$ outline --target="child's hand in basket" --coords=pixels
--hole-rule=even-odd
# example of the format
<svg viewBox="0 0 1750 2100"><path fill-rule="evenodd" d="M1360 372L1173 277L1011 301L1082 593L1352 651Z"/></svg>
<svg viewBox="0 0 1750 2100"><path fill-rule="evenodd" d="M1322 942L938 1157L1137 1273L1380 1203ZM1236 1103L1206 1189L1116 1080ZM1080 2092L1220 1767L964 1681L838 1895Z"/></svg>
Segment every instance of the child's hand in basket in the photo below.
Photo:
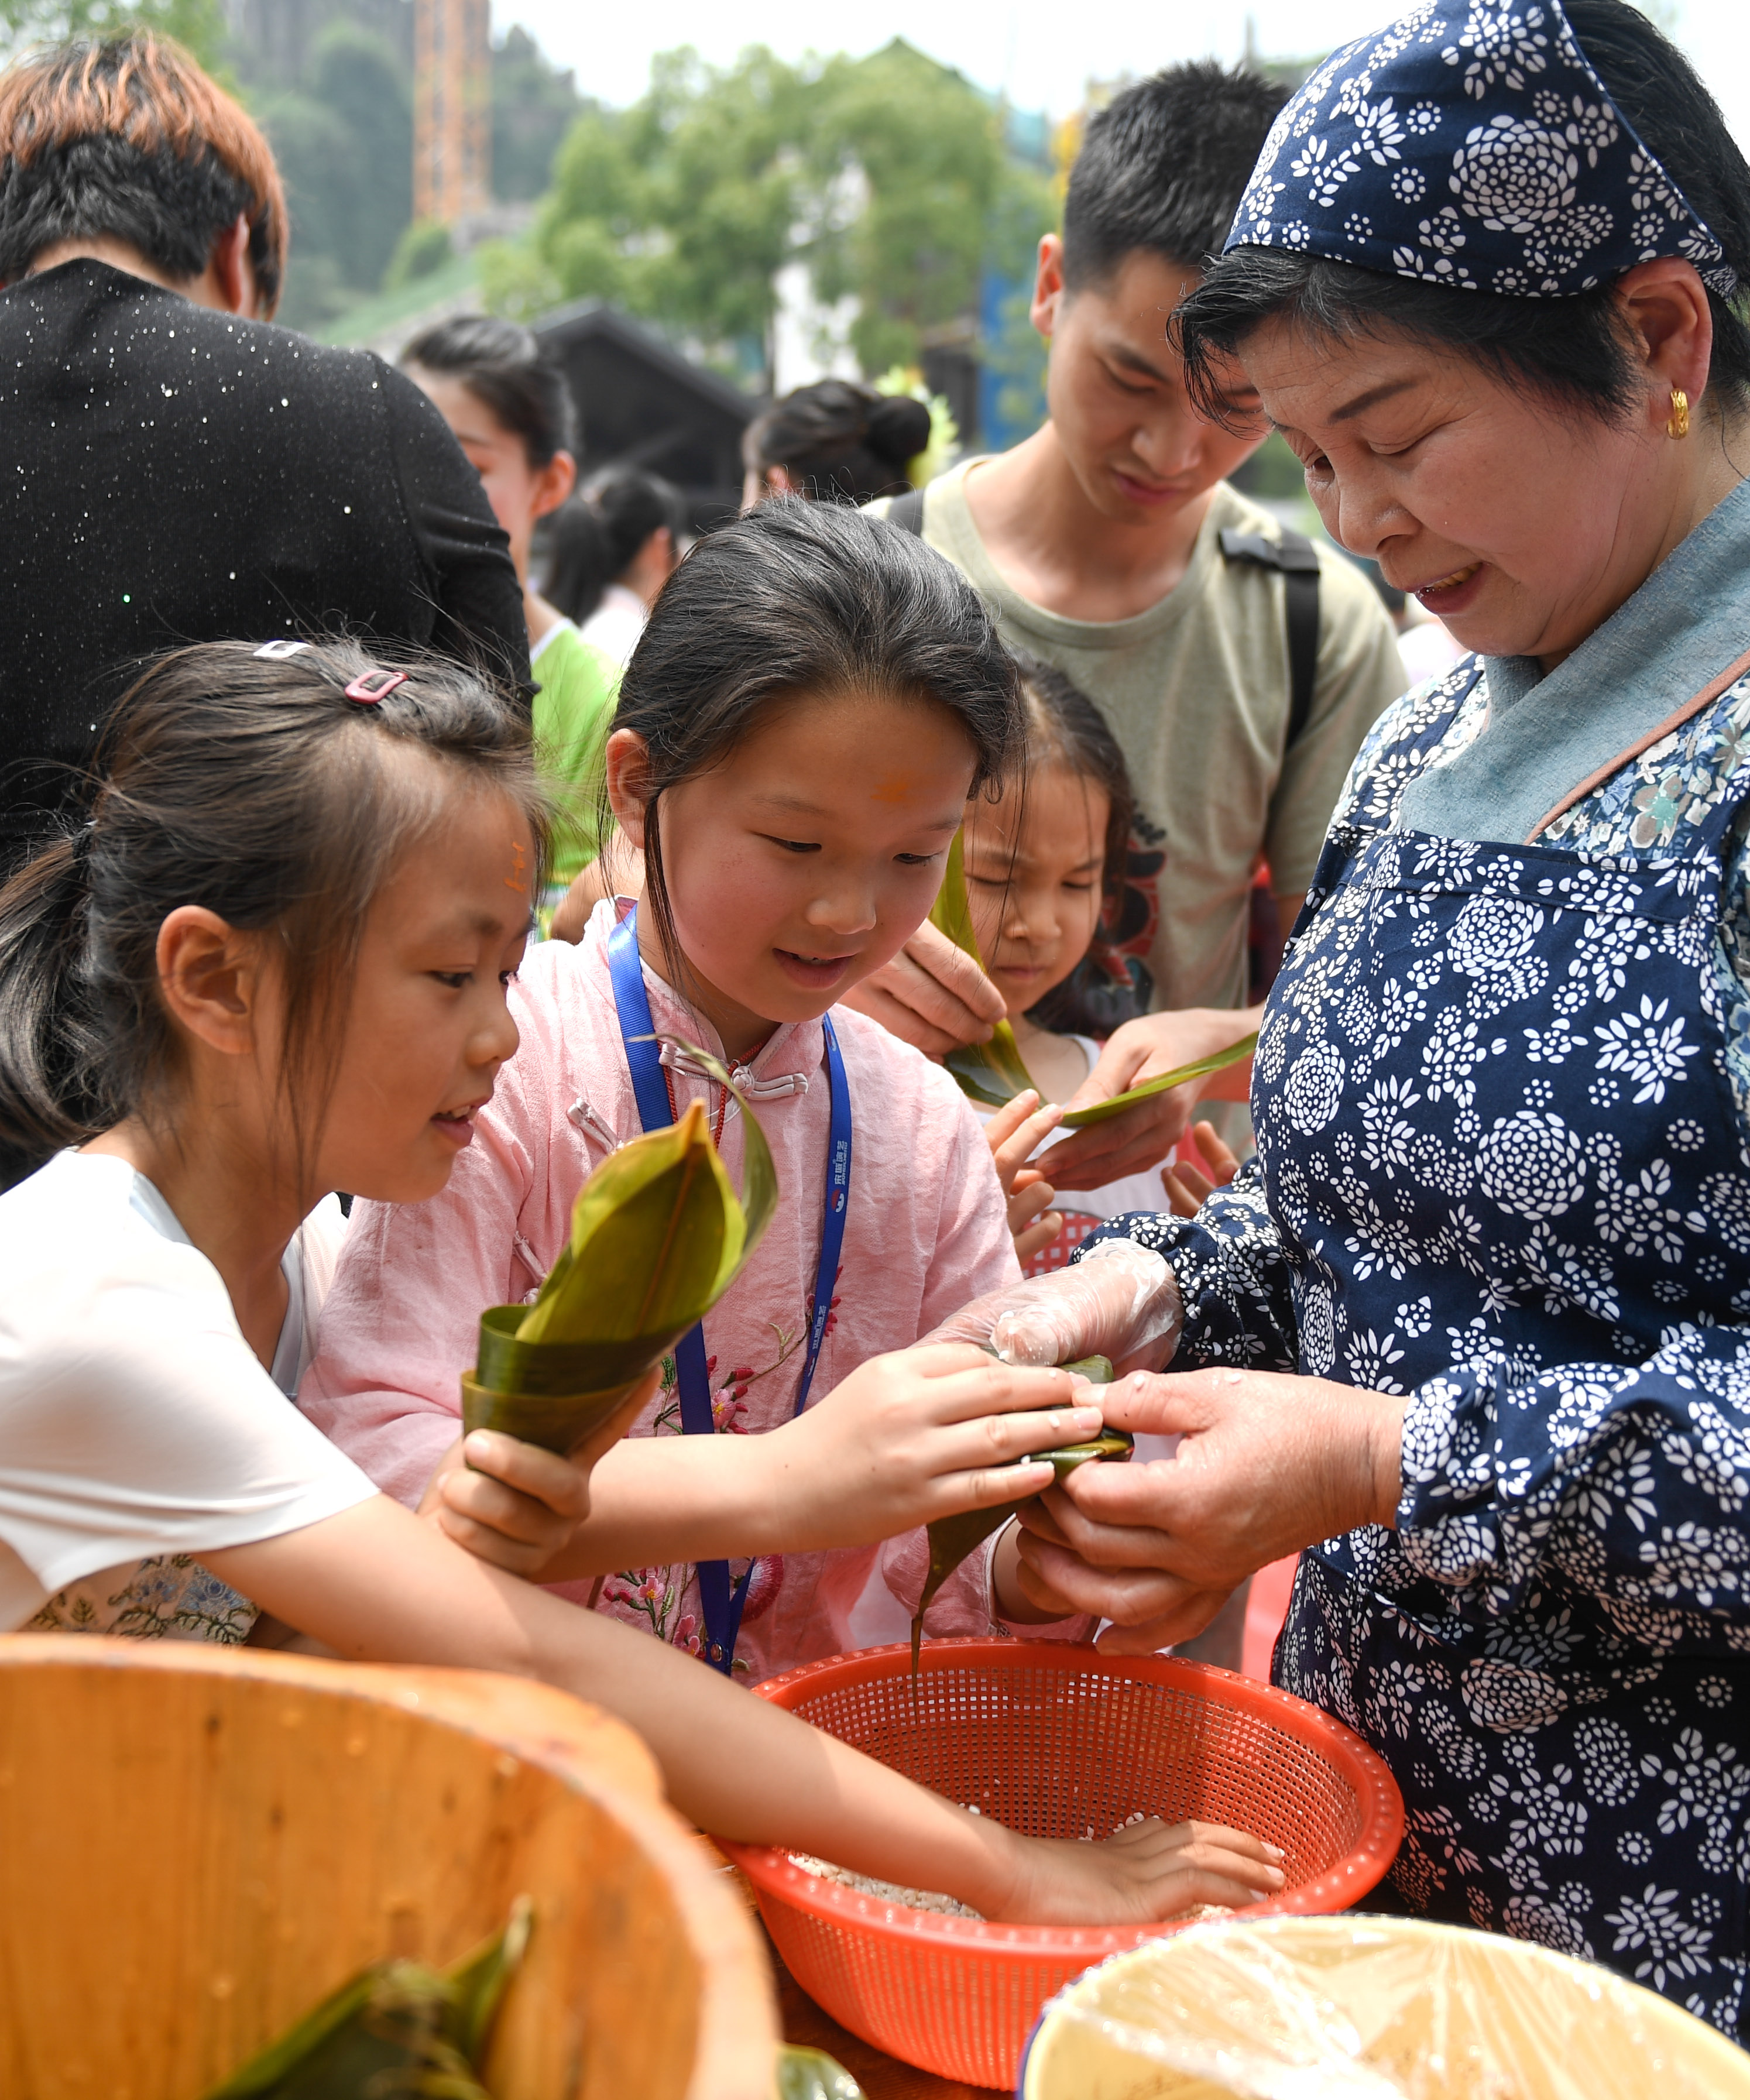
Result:
<svg viewBox="0 0 1750 2100"><path fill-rule="evenodd" d="M1276 1894L1285 1886L1281 1851L1247 1834L1222 1826L1190 1821L1170 1824L1152 1819L1126 1825L1100 1842L1021 1839L1020 1873L1013 1902L998 1914L1003 1921L1056 1925L1139 1924L1176 1917L1206 1904L1238 1908Z"/></svg>

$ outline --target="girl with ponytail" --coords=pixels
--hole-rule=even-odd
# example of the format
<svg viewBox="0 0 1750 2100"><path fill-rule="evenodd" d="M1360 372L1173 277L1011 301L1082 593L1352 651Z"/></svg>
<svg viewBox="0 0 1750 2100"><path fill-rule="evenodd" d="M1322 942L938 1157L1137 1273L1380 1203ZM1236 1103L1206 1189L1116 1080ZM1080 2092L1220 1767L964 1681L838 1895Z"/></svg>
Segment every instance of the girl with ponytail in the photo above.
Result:
<svg viewBox="0 0 1750 2100"><path fill-rule="evenodd" d="M456 1507L428 1524L386 1498L292 1405L342 1227L333 1189L411 1203L441 1190L518 1038L506 1006L544 858L545 818L523 725L488 686L450 663L422 657L373 663L350 643L206 644L149 669L112 717L89 820L0 889L0 1118L16 1180L0 1207L0 1632L25 1626L239 1642L268 1613L345 1657L496 1669L540 1677L611 1709L646 1736L681 1811L725 1835L827 1855L855 1870L946 1890L990 1916L1039 1921L1143 1921L1201 1901L1241 1904L1282 1880L1256 1841L1197 1826L1132 1825L1102 1846L1029 1842L926 1792L654 1641L544 1594L463 1549ZM624 1419L566 1461L491 1435L468 1440L474 1493L570 1489L574 1517L587 1514L589 1466ZM1069 1402L1066 1373L984 1369L1045 1406Z"/></svg>

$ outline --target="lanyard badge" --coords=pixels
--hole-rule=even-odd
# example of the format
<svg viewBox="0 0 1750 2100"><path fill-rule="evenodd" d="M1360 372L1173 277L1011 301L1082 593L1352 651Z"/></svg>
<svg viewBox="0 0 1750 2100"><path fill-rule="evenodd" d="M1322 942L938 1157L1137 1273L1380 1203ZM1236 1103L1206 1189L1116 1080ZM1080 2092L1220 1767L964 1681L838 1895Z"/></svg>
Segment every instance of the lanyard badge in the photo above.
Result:
<svg viewBox="0 0 1750 2100"><path fill-rule="evenodd" d="M831 1015L822 1017L830 1104L828 1165L821 1245L808 1343L793 1412L799 1415L806 1404L825 1334L841 1257L852 1169L852 1122L848 1083ZM674 1118L637 944L636 907L608 937L609 965L617 1013L641 1126L646 1132L670 1125ZM755 1562L732 1585L726 1560L696 1564L705 1628L704 1659L726 1674L731 1671L743 1609ZM683 1336L675 1352L683 1432L689 1435L716 1434L702 1322Z"/></svg>

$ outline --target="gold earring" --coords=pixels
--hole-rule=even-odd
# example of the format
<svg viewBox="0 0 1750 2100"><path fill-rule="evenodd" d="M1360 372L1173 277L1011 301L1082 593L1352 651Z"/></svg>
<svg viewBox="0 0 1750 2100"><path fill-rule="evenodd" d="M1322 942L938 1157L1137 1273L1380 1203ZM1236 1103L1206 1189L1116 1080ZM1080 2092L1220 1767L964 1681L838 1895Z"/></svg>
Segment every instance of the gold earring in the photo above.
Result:
<svg viewBox="0 0 1750 2100"><path fill-rule="evenodd" d="M1667 435L1674 439L1682 439L1690 434L1690 406L1686 392L1681 389L1673 388L1670 394L1671 412L1665 427Z"/></svg>

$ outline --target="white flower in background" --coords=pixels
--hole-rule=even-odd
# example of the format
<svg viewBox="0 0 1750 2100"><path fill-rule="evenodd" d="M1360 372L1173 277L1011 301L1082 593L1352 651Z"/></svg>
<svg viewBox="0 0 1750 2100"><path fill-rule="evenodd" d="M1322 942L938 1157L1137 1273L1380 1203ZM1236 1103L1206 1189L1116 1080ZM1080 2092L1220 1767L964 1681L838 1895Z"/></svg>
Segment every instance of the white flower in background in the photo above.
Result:
<svg viewBox="0 0 1750 2100"><path fill-rule="evenodd" d="M1323 1127L1334 1118L1341 1101L1345 1071L1344 1061L1333 1046L1322 1043L1311 1045L1298 1057L1289 1073L1282 1098L1289 1122L1295 1130L1307 1135Z"/></svg>
<svg viewBox="0 0 1750 2100"><path fill-rule="evenodd" d="M1554 224L1527 241L1525 257L1532 268L1546 271L1567 272L1576 268L1585 255L1607 239L1614 223L1611 212L1601 204L1577 206Z"/></svg>
<svg viewBox="0 0 1750 2100"><path fill-rule="evenodd" d="M1465 64L1464 85L1466 94L1479 99L1499 78L1516 90L1524 88L1527 76L1545 70L1549 40L1544 10L1537 6L1472 4L1467 21L1455 45L1446 47L1441 55L1448 64Z"/></svg>
<svg viewBox="0 0 1750 2100"><path fill-rule="evenodd" d="M1547 922L1543 909L1497 895L1485 893L1471 898L1459 912L1448 935L1448 947L1454 967L1462 973L1480 976L1521 963L1529 958Z"/></svg>
<svg viewBox="0 0 1750 2100"><path fill-rule="evenodd" d="M1404 1390L1400 1382L1388 1375L1386 1366L1402 1361L1404 1350L1395 1347L1398 1336L1390 1331L1380 1338L1370 1329L1351 1336L1344 1351L1345 1360L1355 1384L1364 1388L1389 1393L1400 1393Z"/></svg>
<svg viewBox="0 0 1750 2100"><path fill-rule="evenodd" d="M1715 1174L1703 1182L1699 1197L1714 1233L1726 1247L1739 1254L1750 1253L1750 1188L1741 1172Z"/></svg>
<svg viewBox="0 0 1750 2100"><path fill-rule="evenodd" d="M1564 139L1523 118L1500 112L1485 124L1473 128L1455 156L1449 184L1466 213L1480 219L1488 230L1530 236L1552 224L1576 204L1578 160Z"/></svg>
<svg viewBox="0 0 1750 2100"><path fill-rule="evenodd" d="M1399 1169L1408 1169L1411 1162L1411 1145L1416 1135L1416 1126L1407 1112L1422 1100L1408 1082L1392 1078L1375 1081L1359 1107L1363 1133L1362 1160L1370 1168L1382 1169L1389 1180Z"/></svg>
<svg viewBox="0 0 1750 2100"><path fill-rule="evenodd" d="M1483 1193L1509 1213L1536 1218L1559 1217L1585 1196L1587 1181L1584 1147L1579 1136L1559 1115L1524 1109L1509 1118L1498 1118L1482 1140L1478 1149L1478 1180Z"/></svg>
<svg viewBox="0 0 1750 2100"><path fill-rule="evenodd" d="M1642 995L1638 1014L1625 1012L1593 1032L1601 1046L1597 1061L1600 1071L1623 1071L1639 1088L1633 1098L1636 1105L1664 1101L1666 1083L1686 1080L1685 1061L1699 1054L1700 1046L1682 1042L1686 1017L1680 1013L1668 1018L1669 999L1661 999L1655 1005L1649 995Z"/></svg>
<svg viewBox="0 0 1750 2100"><path fill-rule="evenodd" d="M1386 95L1376 104L1362 100L1354 116L1358 135L1356 144L1375 164L1382 166L1401 158L1398 150L1405 134L1391 97Z"/></svg>
<svg viewBox="0 0 1750 2100"><path fill-rule="evenodd" d="M1565 1906L1527 1894L1512 1896L1503 1907L1502 1921L1508 1936L1550 1948L1577 1959L1591 1959L1594 1950L1580 1925Z"/></svg>
<svg viewBox="0 0 1750 2100"><path fill-rule="evenodd" d="M1430 1101L1448 1096L1460 1108L1470 1109L1474 1099L1474 1071L1491 1055L1504 1053L1508 1047L1505 1039L1480 1039L1477 1022L1466 1020L1461 1009L1450 1007L1436 1015L1424 1044L1420 1061Z"/></svg>
<svg viewBox="0 0 1750 2100"><path fill-rule="evenodd" d="M1627 1898L1620 1910L1606 1913L1606 1922L1617 1929L1611 1951L1645 1952L1632 1972L1638 1981L1652 1980L1655 1988L1664 1991L1668 1978L1687 1978L1711 1970L1713 1965L1706 1951L1712 1944L1713 1933L1682 1917L1677 1910L1678 1892L1647 1884L1640 1899Z"/></svg>

